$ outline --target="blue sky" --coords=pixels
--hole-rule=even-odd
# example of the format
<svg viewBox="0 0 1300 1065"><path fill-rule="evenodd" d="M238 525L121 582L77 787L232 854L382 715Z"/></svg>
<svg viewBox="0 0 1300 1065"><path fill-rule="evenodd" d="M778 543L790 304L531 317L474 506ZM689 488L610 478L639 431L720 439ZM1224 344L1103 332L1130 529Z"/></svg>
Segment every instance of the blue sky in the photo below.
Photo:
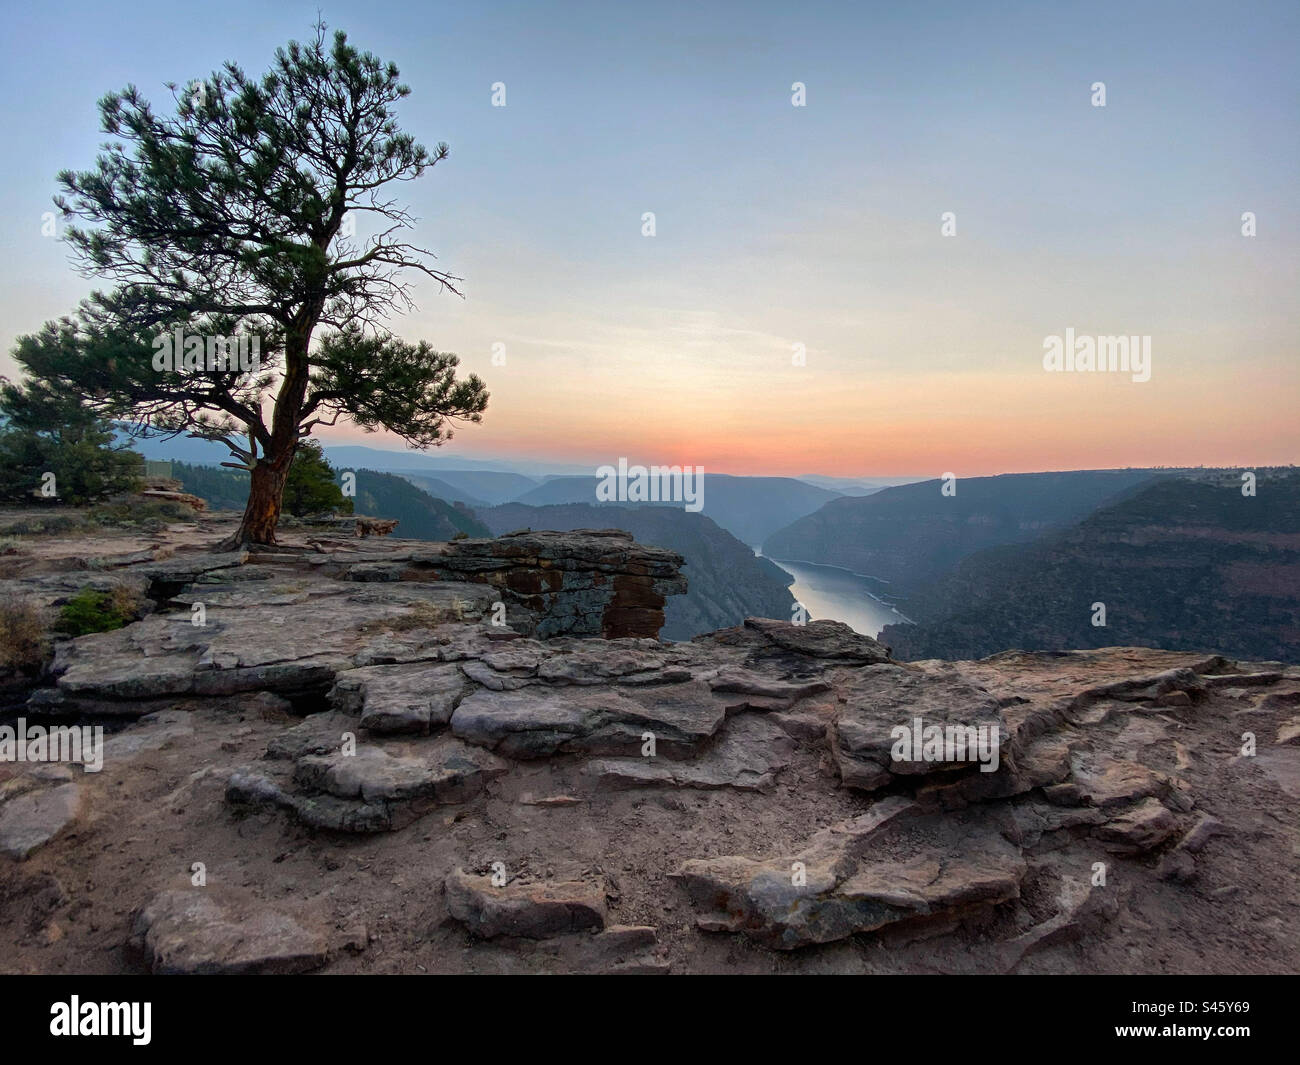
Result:
<svg viewBox="0 0 1300 1065"><path fill-rule="evenodd" d="M734 473L973 474L1076 466L1294 462L1297 377L1300 4L567 4L323 3L325 21L399 67L413 92L399 112L403 126L427 144L448 141L452 156L403 193L420 221L415 238L464 280L465 300L418 288L418 311L392 323L397 333L458 352L494 392L484 424L461 431L448 449L476 458L526 453L559 461L680 461ZM6 13L0 85L8 102L0 185L11 221L0 233L0 348L71 308L90 288L40 228L60 168L88 168L100 140L95 99L132 81L160 105L166 81L189 82L229 58L258 73L287 39L308 37L318 4L48 4ZM1050 376L1041 369L1042 337L1065 329L1153 336L1152 381ZM1242 238L1239 216L1255 211L1260 235ZM1106 82L1107 107L1090 106L1092 82ZM792 82L807 84L807 107L791 107ZM940 236L943 211L957 214L957 236ZM507 107L491 107L492 83L506 83ZM343 429L333 439L397 446ZM656 236L640 235L644 211L656 213ZM491 344L506 344L506 366L490 364ZM806 346L807 366L791 366L793 345Z"/></svg>

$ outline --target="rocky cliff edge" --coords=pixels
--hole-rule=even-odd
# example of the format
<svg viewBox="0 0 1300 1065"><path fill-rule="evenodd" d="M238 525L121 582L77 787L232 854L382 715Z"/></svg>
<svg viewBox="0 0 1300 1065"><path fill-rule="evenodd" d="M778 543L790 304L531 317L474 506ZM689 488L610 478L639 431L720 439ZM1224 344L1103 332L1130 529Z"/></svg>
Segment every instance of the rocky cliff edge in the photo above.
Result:
<svg viewBox="0 0 1300 1065"><path fill-rule="evenodd" d="M0 968L26 972L548 971L955 972L1293 971L1300 948L1297 866L1300 862L1300 669L1132 647L1032 655L1011 651L975 662L896 662L884 646L833 621L793 625L759 618L679 645L657 640L664 596L682 589L677 557L604 531L431 544L324 541L238 556L169 549L120 554L83 571L47 566L9 577L3 590L49 604L89 581L125 582L154 607L128 627L60 642L52 670L19 711L27 727L106 725L102 768L0 761ZM917 748L900 759L898 730L916 727Z"/></svg>

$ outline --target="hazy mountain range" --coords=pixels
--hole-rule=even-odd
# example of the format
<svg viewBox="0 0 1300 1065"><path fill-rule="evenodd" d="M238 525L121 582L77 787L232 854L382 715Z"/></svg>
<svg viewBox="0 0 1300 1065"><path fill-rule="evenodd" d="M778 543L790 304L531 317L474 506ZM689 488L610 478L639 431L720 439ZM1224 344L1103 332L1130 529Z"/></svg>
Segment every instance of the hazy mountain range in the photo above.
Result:
<svg viewBox="0 0 1300 1065"><path fill-rule="evenodd" d="M886 488L865 497L841 497L769 536L763 543L764 555L836 566L889 583L892 594L902 597L973 552L1001 544L1030 542L1048 530L1074 522L1123 492L1150 480L1159 471L1133 469L1024 474L956 479L947 495L939 479Z"/></svg>
<svg viewBox="0 0 1300 1065"><path fill-rule="evenodd" d="M538 473L524 460L507 467L505 463L481 463L424 453L387 451L355 445L325 446L326 457L336 469L370 469L398 474L436 498L449 502L461 502L474 509L514 502L537 506L557 504L614 505L626 507L663 506L681 510L681 504L598 503L596 492L598 480L590 467L580 472ZM757 547L765 538L830 501L847 496L864 496L903 478L860 480L812 475L808 478L735 476L705 472L702 512L745 544ZM212 466L229 458L223 445L184 437L135 441L132 446L147 458Z"/></svg>
<svg viewBox="0 0 1300 1065"><path fill-rule="evenodd" d="M441 470L436 474L403 472L399 474L437 497L474 506L490 506L512 501L538 486L541 481L512 472L468 470Z"/></svg>
<svg viewBox="0 0 1300 1065"><path fill-rule="evenodd" d="M367 468L391 472L461 470L515 473L539 480L544 477L589 472L589 467L573 464L542 463L525 458L493 459L477 459L440 453L436 448L428 452L400 451L357 445L324 445L324 450L331 463L345 469ZM158 437L132 439L125 431L119 431L118 442L129 442L134 449L148 459L185 462L193 464L212 465L230 458L227 449L219 444L182 435L170 438Z"/></svg>
<svg viewBox="0 0 1300 1065"><path fill-rule="evenodd" d="M1259 480L1256 496L1244 496L1238 479L1159 478L1065 529L1055 530L1033 543L1001 546L970 554L951 571L924 585L907 603L907 615L919 624L887 626L881 637L902 658L978 658L1008 649L1059 650L1128 645L1224 653L1259 660L1300 661L1300 473Z"/></svg>
<svg viewBox="0 0 1300 1065"><path fill-rule="evenodd" d="M1012 648L1039 650L1127 645L1221 651L1257 658L1300 659L1300 475L1291 470L1262 473L1257 497L1242 496L1239 470L1119 469L957 478L946 495L942 479L888 485L883 479L705 476L702 513L686 512L680 504L597 504L594 475L535 475L516 470L433 465L423 456L343 446L326 450L336 468L359 468L357 512L400 519L399 536L442 540L462 531L479 537L516 529L623 528L643 542L674 549L684 556L690 592L668 601L664 638L681 640L756 616L790 617L791 576L747 546L761 544L765 556L839 567L877 580L879 590L917 624L889 626L880 637L902 658L972 658ZM238 503L223 487L230 471L191 469L189 489L229 507ZM363 453L385 463L388 473L348 464ZM223 458L218 446L190 440L211 464ZM1095 603L1105 603L1106 625L1093 625Z"/></svg>
<svg viewBox="0 0 1300 1065"><path fill-rule="evenodd" d="M704 478L703 513L744 543L757 546L770 534L839 497L838 493L793 478L779 477L746 477L705 473ZM563 503L596 504L598 478L590 476L552 477L512 501L529 505L545 505ZM619 506L658 506L681 510L681 503L652 504L618 503Z"/></svg>

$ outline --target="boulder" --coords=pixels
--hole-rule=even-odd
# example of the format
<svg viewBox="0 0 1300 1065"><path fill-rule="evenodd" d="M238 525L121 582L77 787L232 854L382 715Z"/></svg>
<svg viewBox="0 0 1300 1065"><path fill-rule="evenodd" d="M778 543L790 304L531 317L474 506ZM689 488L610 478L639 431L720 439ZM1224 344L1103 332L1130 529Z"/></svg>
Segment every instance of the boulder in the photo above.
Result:
<svg viewBox="0 0 1300 1065"><path fill-rule="evenodd" d="M359 725L359 719L351 713L340 711L326 711L309 715L298 724L287 728L272 737L267 747L266 757L270 759L285 759L294 760L309 754L323 755L341 750L347 734L355 735Z"/></svg>
<svg viewBox="0 0 1300 1065"><path fill-rule="evenodd" d="M859 664L881 663L890 661L888 649L872 638L858 633L842 622L828 620L812 621L802 625L769 619L747 618L744 626L760 633L775 647L791 653L812 658Z"/></svg>
<svg viewBox="0 0 1300 1065"><path fill-rule="evenodd" d="M80 785L72 780L59 783L48 779L34 782L30 790L12 789L18 793L0 802L0 853L22 861L76 823L81 811L82 801Z"/></svg>
<svg viewBox="0 0 1300 1065"><path fill-rule="evenodd" d="M1133 807L1118 814L1094 829L1093 833L1106 849L1119 854L1135 854L1153 849L1174 835L1178 829L1178 824L1171 811L1155 798L1145 798Z"/></svg>
<svg viewBox="0 0 1300 1065"><path fill-rule="evenodd" d="M1075 804L1083 803L1103 808L1109 808L1119 805L1130 805L1138 800L1167 793L1169 789L1168 777L1134 761L1105 757L1095 757L1083 752L1074 752L1070 784L1059 786L1071 788Z"/></svg>
<svg viewBox="0 0 1300 1065"><path fill-rule="evenodd" d="M196 888L162 891L132 915L127 952L155 974L175 975L287 974L304 972L322 966L329 958L328 938L321 927L303 918L250 901L219 900L210 888Z"/></svg>
<svg viewBox="0 0 1300 1065"><path fill-rule="evenodd" d="M986 823L967 817L922 814L914 802L896 797L879 802L866 814L817 833L798 854L763 861L737 856L687 861L677 875L697 913L697 924L704 931L741 932L774 949L787 950L837 940L911 919L993 905L1016 897L1027 867L1018 849Z"/></svg>
<svg viewBox="0 0 1300 1065"><path fill-rule="evenodd" d="M604 928L607 916L604 884L600 881L553 881L509 882L499 888L493 885L491 876L476 876L459 869L447 877L444 885L447 907L451 916L465 925L471 934L483 938L507 936L541 939L587 930Z"/></svg>
<svg viewBox="0 0 1300 1065"><path fill-rule="evenodd" d="M324 755L307 755L297 761L294 772L294 782L307 792L320 792L346 799L358 799L364 803L399 802L430 798L439 803L457 803L466 801L481 792L487 781L505 772L506 764L486 751L465 744L451 737L445 737L435 742L396 750L362 743L352 756L337 752Z"/></svg>

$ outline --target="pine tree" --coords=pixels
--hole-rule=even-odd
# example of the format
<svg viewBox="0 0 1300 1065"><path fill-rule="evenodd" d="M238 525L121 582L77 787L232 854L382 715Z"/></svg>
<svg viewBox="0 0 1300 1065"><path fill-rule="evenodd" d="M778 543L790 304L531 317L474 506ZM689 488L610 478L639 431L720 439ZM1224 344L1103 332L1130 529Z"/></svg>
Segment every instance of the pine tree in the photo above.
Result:
<svg viewBox="0 0 1300 1065"><path fill-rule="evenodd" d="M22 502L46 501L81 505L137 488L143 471L142 457L117 440L111 424L95 414L85 403L38 378L20 386L0 377L0 468L6 472L0 483L0 498Z"/></svg>
<svg viewBox="0 0 1300 1065"><path fill-rule="evenodd" d="M351 500L345 498L339 485L335 480L335 472L325 457L321 445L316 441L306 441L300 445L292 463L284 491L283 506L290 514L299 517L330 511L352 512L353 506Z"/></svg>
<svg viewBox="0 0 1300 1065"><path fill-rule="evenodd" d="M324 25L318 23L313 41L280 49L270 71L256 80L230 62L205 81L172 90L176 114L158 115L133 86L100 101L103 128L113 138L90 172L63 171L56 203L73 221L65 232L80 268L116 286L92 295L76 313L20 340L15 355L70 388L101 416L127 418L136 431L184 432L225 442L238 467L250 472L250 493L241 526L228 545L274 542L285 486L298 445L317 427L344 418L367 430L388 429L416 448L435 446L452 437L451 420L479 421L489 396L478 377L456 378L457 356L395 337L383 324L389 313L411 307L409 271L419 272L455 294L457 278L431 266L432 254L403 240L414 219L388 193L393 183L414 180L448 156L445 144L430 153L397 127L393 106L409 93L394 65L352 48L341 31L327 45ZM256 368L221 360L226 339L251 351L255 337L260 361ZM350 218L375 222L375 236L356 239Z"/></svg>

